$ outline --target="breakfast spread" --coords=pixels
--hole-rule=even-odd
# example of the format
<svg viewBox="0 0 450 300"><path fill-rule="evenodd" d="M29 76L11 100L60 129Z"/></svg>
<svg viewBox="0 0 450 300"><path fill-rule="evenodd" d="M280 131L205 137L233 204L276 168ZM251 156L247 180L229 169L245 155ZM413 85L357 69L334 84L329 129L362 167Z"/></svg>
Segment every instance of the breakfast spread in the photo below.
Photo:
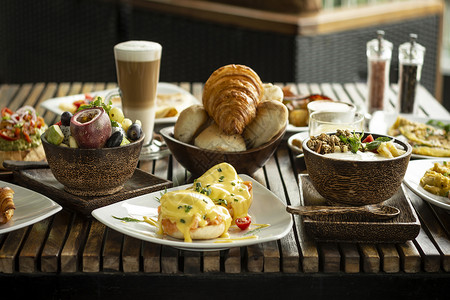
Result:
<svg viewBox="0 0 450 300"><path fill-rule="evenodd" d="M441 163L437 162L433 163L433 167L426 171L422 178L420 180L420 185L427 191L435 195L446 197L449 197L450 185L450 177L449 179L450 171L450 165L445 161Z"/></svg>
<svg viewBox="0 0 450 300"><path fill-rule="evenodd" d="M282 103L282 92L280 88L271 84L263 84L257 74L247 66L239 65L226 65L213 72L205 84L203 95L203 105L192 105L181 112L174 128L174 137L182 142L191 144L204 149L226 152L239 152L258 147L266 143L284 129L288 120L288 110Z"/></svg>
<svg viewBox="0 0 450 300"><path fill-rule="evenodd" d="M1 188L0 189L0 224L4 224L8 222L12 218L14 213L15 207L13 200L14 190L8 187L3 187Z"/></svg>
<svg viewBox="0 0 450 300"><path fill-rule="evenodd" d="M133 123L131 119L125 118L124 114L120 108L112 105L111 100L107 105L101 97L97 97L87 104L81 104L75 114L68 111L62 113L59 122L49 127L45 136L48 142L57 145L74 148L93 148L116 147L128 144L139 139L143 134L139 120Z"/></svg>
<svg viewBox="0 0 450 300"><path fill-rule="evenodd" d="M0 130L0 169L3 169L3 160L33 161L37 161L45 159L45 154L41 142L40 136L43 134L47 127L42 117L38 116L34 108L30 106L24 106L15 111L15 112L5 106L1 111Z"/></svg>
<svg viewBox="0 0 450 300"><path fill-rule="evenodd" d="M400 135L404 136L412 147L412 154L441 157L446 157L450 156L450 137L448 134L448 124L444 124L431 120L425 124L425 123L411 121L406 118L399 116L393 125L388 129L388 134L392 136L396 136Z"/></svg>
<svg viewBox="0 0 450 300"><path fill-rule="evenodd" d="M318 153L341 159L360 160L368 160L387 159L397 157L402 155L406 152L401 146L394 142L388 137L379 137L375 139L370 135L363 139L364 134L352 133L348 130L340 130L338 129L335 134L330 135L323 133L318 136L311 136L307 143L308 148Z"/></svg>

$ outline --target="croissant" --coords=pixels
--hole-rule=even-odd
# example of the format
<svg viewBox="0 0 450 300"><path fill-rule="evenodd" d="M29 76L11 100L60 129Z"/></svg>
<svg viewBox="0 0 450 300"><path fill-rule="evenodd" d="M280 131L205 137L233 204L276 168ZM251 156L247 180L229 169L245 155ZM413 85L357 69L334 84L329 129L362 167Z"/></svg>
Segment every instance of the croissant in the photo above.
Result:
<svg viewBox="0 0 450 300"><path fill-rule="evenodd" d="M229 135L242 133L246 125L250 123L256 116L256 109L263 96L264 91L263 84L257 74L249 67L242 65L235 65L234 64L224 66L213 72L205 84L202 97L203 105L208 113L223 132Z"/></svg>
<svg viewBox="0 0 450 300"><path fill-rule="evenodd" d="M5 188L0 188L0 224L4 224L8 222L12 217L14 213L15 206L13 202L13 196L14 192L11 188L7 187L3 187Z"/></svg>

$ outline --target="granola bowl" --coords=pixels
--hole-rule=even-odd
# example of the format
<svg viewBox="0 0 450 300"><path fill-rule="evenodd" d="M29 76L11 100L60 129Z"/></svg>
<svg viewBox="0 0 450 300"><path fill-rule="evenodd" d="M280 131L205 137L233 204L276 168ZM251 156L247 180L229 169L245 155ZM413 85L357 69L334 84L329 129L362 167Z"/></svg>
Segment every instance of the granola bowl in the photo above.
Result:
<svg viewBox="0 0 450 300"><path fill-rule="evenodd" d="M382 202L393 196L399 189L403 180L412 152L412 148L409 144L390 136L378 134L371 134L376 139L380 137L387 137L395 144L397 149L401 149L405 152L397 157L389 158L365 160L361 155L354 154L354 159L351 152L345 157L335 157L318 153L309 147L313 143L311 141L315 137L309 137L303 141L302 145L307 171L315 188L324 198L333 203L354 206L358 206L374 204ZM355 132L363 136L361 140L364 140L370 133ZM334 135L334 133L328 133L326 136Z"/></svg>

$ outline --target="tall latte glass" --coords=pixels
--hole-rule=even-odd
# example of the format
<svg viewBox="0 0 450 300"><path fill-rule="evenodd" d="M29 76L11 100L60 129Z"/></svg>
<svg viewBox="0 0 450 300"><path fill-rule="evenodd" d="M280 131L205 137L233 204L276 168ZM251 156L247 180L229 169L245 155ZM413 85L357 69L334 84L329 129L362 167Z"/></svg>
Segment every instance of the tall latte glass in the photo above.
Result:
<svg viewBox="0 0 450 300"><path fill-rule="evenodd" d="M121 97L123 111L126 117L134 121L140 119L145 137L144 146L142 150L143 154L152 150L150 146L152 141L155 115L157 86L159 79L160 65L162 49L161 45L155 42L145 41L128 41L115 45L114 50L117 76Z"/></svg>

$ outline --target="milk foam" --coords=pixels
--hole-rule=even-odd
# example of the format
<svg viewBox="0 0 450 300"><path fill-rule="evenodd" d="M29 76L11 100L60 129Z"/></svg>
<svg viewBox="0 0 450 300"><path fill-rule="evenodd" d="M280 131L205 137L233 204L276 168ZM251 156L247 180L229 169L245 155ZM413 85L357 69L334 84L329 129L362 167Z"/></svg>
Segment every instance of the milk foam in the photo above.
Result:
<svg viewBox="0 0 450 300"><path fill-rule="evenodd" d="M115 56L116 60L125 61L141 62L157 60L161 58L162 46L156 42L144 41L129 41L117 44L114 48Z"/></svg>

